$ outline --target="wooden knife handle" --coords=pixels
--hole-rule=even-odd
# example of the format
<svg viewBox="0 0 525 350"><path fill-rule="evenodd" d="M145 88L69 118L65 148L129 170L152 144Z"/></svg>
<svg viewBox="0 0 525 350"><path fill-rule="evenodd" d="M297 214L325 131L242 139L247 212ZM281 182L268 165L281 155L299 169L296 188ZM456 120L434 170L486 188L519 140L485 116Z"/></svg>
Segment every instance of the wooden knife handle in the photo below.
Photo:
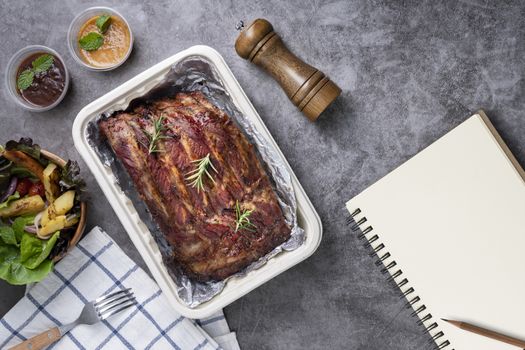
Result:
<svg viewBox="0 0 525 350"><path fill-rule="evenodd" d="M55 327L39 334L11 348L10 350L38 350L42 349L51 344L57 341L62 337L58 328L59 327Z"/></svg>

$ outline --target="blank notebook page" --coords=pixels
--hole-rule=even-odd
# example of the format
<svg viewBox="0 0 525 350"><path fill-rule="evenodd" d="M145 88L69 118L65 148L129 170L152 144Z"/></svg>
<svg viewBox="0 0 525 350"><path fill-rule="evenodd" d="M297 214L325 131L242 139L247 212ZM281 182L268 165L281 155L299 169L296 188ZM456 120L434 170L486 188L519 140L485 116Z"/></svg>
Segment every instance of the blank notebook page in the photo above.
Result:
<svg viewBox="0 0 525 350"><path fill-rule="evenodd" d="M427 309L419 314L420 318L429 313L434 317L425 326L437 322L439 327L430 332L432 336L442 330L445 334L435 342L439 344L448 339L451 344L444 349L467 350L513 350L517 348L457 328L441 320L441 318L464 321L521 339L525 339L525 184L522 170L497 135L484 115L476 114L347 203L347 208L351 213L358 208L362 211L354 218L358 221L366 216L366 222L361 225L362 230L372 225L373 230L365 236L369 239L377 234L380 238L371 245L385 244L379 255L389 252L392 258L385 260L385 266L394 259L397 265L390 270L391 275L399 269L403 272L397 281L407 278L410 282L400 289L406 291L410 286L416 290L407 299L419 296L422 300L414 305L414 310L424 304Z"/></svg>

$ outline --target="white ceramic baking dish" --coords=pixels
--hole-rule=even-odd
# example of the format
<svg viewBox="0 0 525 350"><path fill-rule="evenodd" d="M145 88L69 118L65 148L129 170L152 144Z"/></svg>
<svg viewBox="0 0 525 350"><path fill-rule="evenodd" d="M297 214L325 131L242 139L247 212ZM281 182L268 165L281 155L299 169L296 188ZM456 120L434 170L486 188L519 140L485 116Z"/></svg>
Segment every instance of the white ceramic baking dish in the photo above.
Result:
<svg viewBox="0 0 525 350"><path fill-rule="evenodd" d="M207 46L194 46L164 60L83 108L75 119L72 132L75 146L95 177L132 241L146 263L155 279L173 307L184 316L191 318L203 318L211 315L286 270L302 261L314 253L320 243L322 235L322 225L319 217L301 185L258 114L221 56L217 51ZM175 285L162 262L161 254L151 234L139 217L132 203L117 184L111 169L103 164L92 147L88 144L87 133L88 123L104 111L110 109L114 110L125 109L131 100L140 96L162 81L165 75L173 65L190 56L200 56L211 62L237 107L245 117L250 119L257 129L273 146L290 172L297 200L298 222L307 235L303 245L294 251L284 252L269 260L266 264L242 277L236 277L229 279L223 291L208 301L194 308L188 307L177 297Z"/></svg>

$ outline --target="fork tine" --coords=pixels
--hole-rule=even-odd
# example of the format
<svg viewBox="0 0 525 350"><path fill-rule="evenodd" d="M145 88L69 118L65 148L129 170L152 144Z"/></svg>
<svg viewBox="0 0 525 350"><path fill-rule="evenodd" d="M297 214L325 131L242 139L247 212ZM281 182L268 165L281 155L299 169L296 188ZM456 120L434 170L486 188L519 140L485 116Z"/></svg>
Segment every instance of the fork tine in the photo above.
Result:
<svg viewBox="0 0 525 350"><path fill-rule="evenodd" d="M95 305L99 305L103 302L108 301L109 299L117 297L121 295L132 293L131 288L127 288L127 289L120 290L116 292L110 294L104 295L94 300L93 303Z"/></svg>
<svg viewBox="0 0 525 350"><path fill-rule="evenodd" d="M135 296L131 295L129 296L125 296L118 299L114 300L109 303L108 303L101 307L102 306L95 306L96 310L97 310L98 314L101 314L127 302L135 299Z"/></svg>
<svg viewBox="0 0 525 350"><path fill-rule="evenodd" d="M134 295L132 291L131 293L121 294L114 296L96 304L95 303L95 308L100 309L108 305L113 304L118 301L124 299L130 299L135 296Z"/></svg>
<svg viewBox="0 0 525 350"><path fill-rule="evenodd" d="M128 303L123 305L120 308L107 310L105 313L99 315L100 320L104 320L111 316L124 310L132 306L137 304L137 302L134 297L132 300L126 302Z"/></svg>
<svg viewBox="0 0 525 350"><path fill-rule="evenodd" d="M136 299L133 297L131 298L127 298L124 300L114 303L113 303L102 308L96 308L98 314L100 315L106 312L114 309L118 307L131 301L133 301Z"/></svg>

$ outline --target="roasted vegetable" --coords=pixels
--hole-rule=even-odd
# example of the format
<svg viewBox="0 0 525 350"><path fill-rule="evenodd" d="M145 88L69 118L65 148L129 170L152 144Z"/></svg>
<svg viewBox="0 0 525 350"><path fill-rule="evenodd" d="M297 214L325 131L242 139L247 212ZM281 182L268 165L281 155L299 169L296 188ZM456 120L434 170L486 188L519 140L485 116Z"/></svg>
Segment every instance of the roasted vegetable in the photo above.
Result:
<svg viewBox="0 0 525 350"><path fill-rule="evenodd" d="M24 153L33 158L39 162L44 166L49 162L41 157L41 149L38 144L34 144L31 138L24 137L19 139L19 141L10 140L5 144L5 149L9 151L20 151Z"/></svg>
<svg viewBox="0 0 525 350"><path fill-rule="evenodd" d="M42 216L40 224L44 227L51 220L53 220L56 216L63 215L69 212L73 208L75 196L75 191L71 190L66 192L59 197L52 203L47 207Z"/></svg>
<svg viewBox="0 0 525 350"><path fill-rule="evenodd" d="M53 219L48 221L46 225L42 226L37 232L37 236L40 238L44 239L46 238L51 234L64 228L67 224L67 219L65 215L59 215L61 216L57 216Z"/></svg>
<svg viewBox="0 0 525 350"><path fill-rule="evenodd" d="M78 223L79 219L78 215L65 216L67 215L57 215L56 217L50 220L37 231L37 236L40 238L45 239L49 237L49 235L57 231L59 231L65 228L70 227Z"/></svg>
<svg viewBox="0 0 525 350"><path fill-rule="evenodd" d="M0 209L0 218L18 216L37 213L41 211L45 208L45 204L41 196L36 195L34 196L24 197L24 198L13 201L6 207Z"/></svg>
<svg viewBox="0 0 525 350"><path fill-rule="evenodd" d="M42 165L38 161L24 153L20 151L13 151L5 150L2 155L7 159L11 161L18 166L22 167L26 169L37 177L42 182L44 178L44 169Z"/></svg>
<svg viewBox="0 0 525 350"><path fill-rule="evenodd" d="M57 165L53 163L49 163L43 172L43 177L42 181L44 185L45 192L47 200L51 203L55 202L56 196L60 193L60 189L58 183L60 180L60 170Z"/></svg>

